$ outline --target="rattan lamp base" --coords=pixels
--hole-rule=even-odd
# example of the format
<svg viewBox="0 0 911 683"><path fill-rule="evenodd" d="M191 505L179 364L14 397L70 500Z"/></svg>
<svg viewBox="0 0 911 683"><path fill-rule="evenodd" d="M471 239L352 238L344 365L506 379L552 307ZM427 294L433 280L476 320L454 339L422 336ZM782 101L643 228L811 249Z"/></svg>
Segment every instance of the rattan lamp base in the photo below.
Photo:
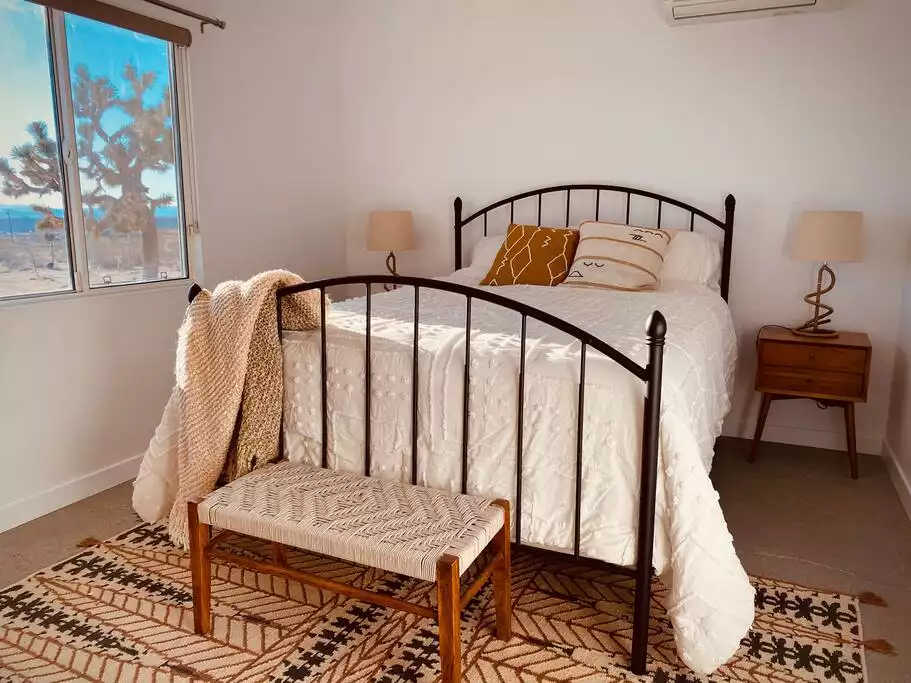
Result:
<svg viewBox="0 0 911 683"><path fill-rule="evenodd" d="M816 338L836 338L839 336L839 332L834 330L821 328L815 329L805 329L803 326L798 328L792 328L791 331L794 335Z"/></svg>
<svg viewBox="0 0 911 683"><path fill-rule="evenodd" d="M390 274L394 276L398 276L396 268L396 258L394 252L390 251L386 259L386 267ZM384 284L384 290L388 292L388 291L392 291L398 287L394 284Z"/></svg>
<svg viewBox="0 0 911 683"><path fill-rule="evenodd" d="M796 335L819 338L834 338L838 336L838 332L824 327L831 322L831 317L834 312L834 308L821 302L822 296L834 289L836 280L834 271L824 262L819 270L816 290L806 295L803 300L814 307L814 316L801 326L790 330ZM823 288L823 274L829 274L830 282Z"/></svg>

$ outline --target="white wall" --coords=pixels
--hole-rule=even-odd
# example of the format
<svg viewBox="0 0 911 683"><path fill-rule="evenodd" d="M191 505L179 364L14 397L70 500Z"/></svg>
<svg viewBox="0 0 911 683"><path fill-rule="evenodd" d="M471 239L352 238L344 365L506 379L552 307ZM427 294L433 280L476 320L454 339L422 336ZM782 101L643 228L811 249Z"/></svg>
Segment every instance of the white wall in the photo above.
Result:
<svg viewBox="0 0 911 683"><path fill-rule="evenodd" d="M908 514L911 518L911 249L909 249L903 289L903 301L900 320L900 330L893 374L892 397L884 451L893 481Z"/></svg>
<svg viewBox="0 0 911 683"><path fill-rule="evenodd" d="M345 6L341 93L349 271L381 270L383 256L362 251L364 215L371 208L412 208L423 248L400 258L401 272L427 274L451 270L451 200L460 193L468 210L516 192L553 183L595 181L647 187L721 214L726 192L738 199L731 302L742 346L734 409L726 423L726 433L751 435L757 405L752 387L755 333L763 323L801 323L807 314L801 297L815 286L815 266L790 261L782 254L785 236L796 211L808 208L859 209L867 213L868 257L864 263L837 266L838 287L831 296L837 327L868 331L875 346L870 401L858 410L859 447L868 452L880 453L886 423L904 265L903 256L911 204L907 189L911 171L911 50L906 31L911 24L911 4L905 0L866 0L845 11L676 28L665 26L654 3L641 0L463 0L448 3L398 0L373 3L350 0ZM774 405L765 434L767 439L844 448L842 411L819 411L810 401Z"/></svg>
<svg viewBox="0 0 911 683"><path fill-rule="evenodd" d="M310 279L340 272L344 266L344 231L340 229L335 116L336 96L332 41L334 21L324 16L332 4L313 1L253 3L243 0L199 1L194 6L225 18L229 30L196 31L190 54L205 285L275 267L287 267ZM186 305L186 286L180 283L149 291L124 292L0 306L0 531L133 477L166 401L172 384L176 333Z"/></svg>
<svg viewBox="0 0 911 683"><path fill-rule="evenodd" d="M144 448L168 395L173 375L173 348L186 297L185 288L167 285L158 290L135 293L114 293L82 299L69 298L0 306L0 412L0 532L134 476L139 464L135 456Z"/></svg>
<svg viewBox="0 0 911 683"><path fill-rule="evenodd" d="M271 0L262 3L245 0L199 0L191 5L225 20L226 31L209 28L190 48L201 217L207 284L279 267L291 269L308 280L339 273L344 264L344 224L338 210L340 202L337 48L337 13L332 3L319 0Z"/></svg>

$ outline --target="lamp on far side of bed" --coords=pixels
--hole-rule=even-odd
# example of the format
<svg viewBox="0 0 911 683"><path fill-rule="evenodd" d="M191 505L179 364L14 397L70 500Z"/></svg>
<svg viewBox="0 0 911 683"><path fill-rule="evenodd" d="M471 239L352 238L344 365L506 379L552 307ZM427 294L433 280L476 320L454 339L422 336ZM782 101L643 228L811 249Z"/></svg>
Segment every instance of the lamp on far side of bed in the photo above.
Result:
<svg viewBox="0 0 911 683"><path fill-rule="evenodd" d="M415 243L413 229L413 219L410 211L373 211L369 213L367 239L367 250L387 252L386 264L387 268L392 275L397 275L395 251L407 251L415 249Z"/></svg>
<svg viewBox="0 0 911 683"><path fill-rule="evenodd" d="M824 327L831 322L834 307L821 303L822 296L834 289L836 280L834 271L829 267L828 262L858 262L863 260L863 213L856 211L807 211L799 216L789 255L795 260L822 263L818 273L817 288L803 299L814 308L814 316L801 326L792 330L797 335L817 337L837 337L839 332ZM829 282L824 286L824 276L828 276Z"/></svg>

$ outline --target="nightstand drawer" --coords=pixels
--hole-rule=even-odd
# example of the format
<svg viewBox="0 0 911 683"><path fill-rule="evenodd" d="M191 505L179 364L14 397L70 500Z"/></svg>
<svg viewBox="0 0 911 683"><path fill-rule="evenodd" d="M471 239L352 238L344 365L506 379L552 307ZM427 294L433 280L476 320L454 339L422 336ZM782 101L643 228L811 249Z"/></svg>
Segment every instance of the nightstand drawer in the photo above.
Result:
<svg viewBox="0 0 911 683"><path fill-rule="evenodd" d="M817 371L806 369L783 367L763 366L757 376L757 389L772 393L779 391L847 398L863 398L865 375L830 371Z"/></svg>
<svg viewBox="0 0 911 683"><path fill-rule="evenodd" d="M840 372L864 374L867 362L867 352L863 349L830 346L826 347L800 344L781 343L766 341L761 345L762 361L766 365L795 367L809 369L829 370Z"/></svg>

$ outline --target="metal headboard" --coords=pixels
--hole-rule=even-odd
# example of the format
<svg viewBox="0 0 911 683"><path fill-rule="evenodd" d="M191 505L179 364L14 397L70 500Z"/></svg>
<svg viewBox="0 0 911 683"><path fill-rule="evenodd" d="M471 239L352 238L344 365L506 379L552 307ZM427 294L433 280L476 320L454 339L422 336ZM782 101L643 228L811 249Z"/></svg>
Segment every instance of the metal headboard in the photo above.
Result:
<svg viewBox="0 0 911 683"><path fill-rule="evenodd" d="M488 213L508 204L510 208L510 223L514 223L516 202L537 196L537 225L541 225L543 196L555 193L565 193L565 226L569 227L572 197L574 192L591 191L595 193L595 220L599 220L601 212L601 198L603 191L626 194L625 222L629 223L632 196L644 197L657 202L656 220L655 227L662 228L664 205L676 206L689 214L689 231L695 230L695 219L699 217L723 231L722 268L720 283L720 294L726 301L729 294L734 217L736 201L733 195L726 196L724 219L719 219L702 210L675 199L646 190L621 186L594 184L572 184L535 189L502 199L475 212L466 218L462 218L463 204L461 197L456 197L454 204L454 222L455 242L454 263L456 271L462 267L463 257L463 229L477 220L482 220L482 232L485 237L488 233Z"/></svg>

